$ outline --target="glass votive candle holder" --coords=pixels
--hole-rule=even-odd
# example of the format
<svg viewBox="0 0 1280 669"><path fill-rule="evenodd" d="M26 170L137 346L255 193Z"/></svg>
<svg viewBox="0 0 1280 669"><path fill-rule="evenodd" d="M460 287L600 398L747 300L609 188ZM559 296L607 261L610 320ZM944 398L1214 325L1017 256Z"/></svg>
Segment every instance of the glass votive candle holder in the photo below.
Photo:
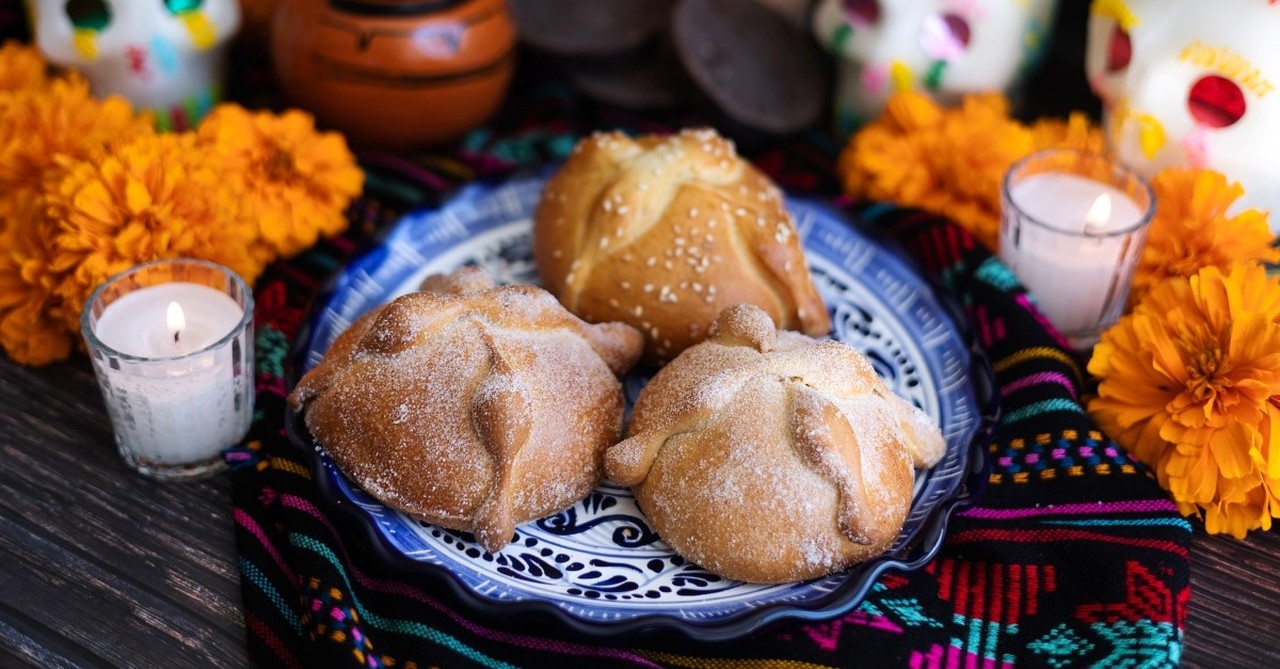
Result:
<svg viewBox="0 0 1280 669"><path fill-rule="evenodd" d="M238 274L217 264L201 260L175 259L144 263L112 277L96 289L82 310L81 325L121 456L135 471L162 480L184 480L208 477L224 470L223 450L238 443L247 432L253 415L254 381L253 293Z"/></svg>
<svg viewBox="0 0 1280 669"><path fill-rule="evenodd" d="M1002 182L1002 215L999 240L999 257L1024 284L1042 312L1076 349L1088 349L1096 343L1102 331L1114 324L1125 308L1132 279L1155 208L1155 196L1149 184L1137 173L1103 156L1066 149L1051 149L1033 153L1010 166Z"/></svg>

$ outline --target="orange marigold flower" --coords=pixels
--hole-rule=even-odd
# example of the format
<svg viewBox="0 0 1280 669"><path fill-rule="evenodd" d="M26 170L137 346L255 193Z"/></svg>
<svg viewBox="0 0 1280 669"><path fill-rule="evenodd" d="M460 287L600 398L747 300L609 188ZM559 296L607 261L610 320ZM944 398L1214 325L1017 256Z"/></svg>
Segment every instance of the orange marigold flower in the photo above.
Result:
<svg viewBox="0 0 1280 669"><path fill-rule="evenodd" d="M15 41L6 41L0 48L0 93L41 87L47 82L46 63L37 49Z"/></svg>
<svg viewBox="0 0 1280 669"><path fill-rule="evenodd" d="M291 110L278 115L267 112L250 112L238 105L226 104L218 107L203 121L198 130L202 151L225 166L236 182L253 216L259 222L260 236L255 253L261 257L290 256L313 245L319 235L334 236L345 230L348 222L344 212L348 204L363 188L363 175L341 134L316 131L313 118L303 111Z"/></svg>
<svg viewBox="0 0 1280 669"><path fill-rule="evenodd" d="M1161 485L1171 492L1183 515L1202 514L1208 533L1226 532L1242 539L1250 529L1268 529L1280 506L1280 277L1268 277L1261 265L1237 263L1227 268L1205 267L1190 277L1174 277L1155 286L1135 309L1102 335L1087 368L1100 380L1097 396L1089 402L1089 411L1101 427L1154 471Z"/></svg>
<svg viewBox="0 0 1280 669"><path fill-rule="evenodd" d="M1007 100L996 94L969 96L956 109L943 109L919 92L901 92L890 98L881 117L854 135L839 157L838 168L846 191L855 197L896 202L902 206L917 207L947 216L973 233L979 240L994 249L997 245L1001 178L1011 163L1034 149L1032 132L1008 117Z"/></svg>
<svg viewBox="0 0 1280 669"><path fill-rule="evenodd" d="M33 195L16 199L10 215L0 214L0 345L11 360L25 365L43 365L64 359L70 354L74 338L66 327L67 307L55 290L64 278L51 269L50 244L54 226L43 214L39 201Z"/></svg>
<svg viewBox="0 0 1280 669"><path fill-rule="evenodd" d="M1267 214L1254 209L1228 214L1229 207L1245 193L1239 183L1229 182L1224 175L1210 170L1164 169L1151 181L1158 205L1132 284L1130 299L1135 304L1154 285L1170 277L1190 277L1205 266L1225 267L1236 261L1280 262L1280 252L1270 247L1273 239Z"/></svg>
<svg viewBox="0 0 1280 669"><path fill-rule="evenodd" d="M162 258L183 257L201 258L224 264L252 283L264 266L249 255L248 248L256 234L237 193L229 187L228 176L198 151L195 136L187 134L146 135L119 145L99 160L60 160L64 174L46 190L49 216L58 222L51 261L53 270L69 276L58 292L77 313L94 288L110 276L141 262Z"/></svg>
<svg viewBox="0 0 1280 669"><path fill-rule="evenodd" d="M59 158L86 158L99 153L107 142L153 133L150 116L136 116L129 102L116 95L99 101L91 95L87 83L77 74L71 73L67 77L51 80L46 87L19 90L0 97L0 210L9 198L20 192L33 192L38 189L46 171Z"/></svg>
<svg viewBox="0 0 1280 669"><path fill-rule="evenodd" d="M1054 148L1071 149L1087 153L1102 154L1106 153L1106 139L1101 129L1093 124L1085 114L1080 112L1072 112L1065 120L1048 118L1035 121L1030 128L1034 150Z"/></svg>

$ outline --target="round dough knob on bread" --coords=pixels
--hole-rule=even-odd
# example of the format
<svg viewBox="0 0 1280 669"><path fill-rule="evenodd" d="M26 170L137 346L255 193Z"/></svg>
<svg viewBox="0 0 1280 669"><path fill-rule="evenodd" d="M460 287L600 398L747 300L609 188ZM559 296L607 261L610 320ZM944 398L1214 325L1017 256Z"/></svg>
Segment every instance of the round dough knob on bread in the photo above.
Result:
<svg viewBox="0 0 1280 669"><path fill-rule="evenodd" d="M347 476L386 505L448 528L471 531L484 548L495 553L511 540L515 525L562 510L588 494L600 481L603 451L616 441L622 429L624 399L618 377L632 367L640 356L644 341L637 331L621 323L587 324L568 312L547 291L528 285L496 286L477 268L463 268L447 276L429 276L419 292L404 295L360 318L335 340L320 364L305 375L289 397L290 406L303 412L307 428Z"/></svg>
<svg viewBox="0 0 1280 669"><path fill-rule="evenodd" d="M621 321L638 328L646 337L646 359L661 364L704 338L713 319L725 307L741 303L755 304L766 312L776 325L819 337L831 328L827 311L811 279L795 227L778 188L762 172L736 154L733 144L709 129L683 131L675 135L631 138L619 132L595 134L580 141L570 158L545 187L535 214L533 248L542 283L571 311L590 322Z"/></svg>
<svg viewBox="0 0 1280 669"><path fill-rule="evenodd" d="M884 552L898 536L911 503L915 468L933 466L946 450L942 435L925 413L891 392L861 353L844 343L776 330L767 314L751 304L729 307L716 318L707 341L690 348L659 371L642 392L634 408L626 439L606 451L606 475L616 483L631 486L641 508L658 534L686 559L722 576L761 584L807 580L849 567Z"/></svg>

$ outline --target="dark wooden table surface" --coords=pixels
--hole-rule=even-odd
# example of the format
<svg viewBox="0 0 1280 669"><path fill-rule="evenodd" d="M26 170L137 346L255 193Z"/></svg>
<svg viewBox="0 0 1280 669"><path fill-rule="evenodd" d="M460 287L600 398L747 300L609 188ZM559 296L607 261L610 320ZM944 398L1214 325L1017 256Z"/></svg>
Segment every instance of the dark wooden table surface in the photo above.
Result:
<svg viewBox="0 0 1280 669"><path fill-rule="evenodd" d="M0 360L0 666L41 666L235 667L247 664L227 480L180 484L155 482L126 470L117 454L97 386L85 359L33 371ZM1280 532L1254 532L1247 541L1207 536L1198 529L1193 549L1193 588L1184 654L1185 666L1280 667Z"/></svg>

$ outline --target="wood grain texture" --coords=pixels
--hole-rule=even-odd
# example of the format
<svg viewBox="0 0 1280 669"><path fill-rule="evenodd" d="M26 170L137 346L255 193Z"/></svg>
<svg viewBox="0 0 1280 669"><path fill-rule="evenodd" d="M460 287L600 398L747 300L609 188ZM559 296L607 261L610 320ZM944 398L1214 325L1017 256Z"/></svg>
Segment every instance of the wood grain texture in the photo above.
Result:
<svg viewBox="0 0 1280 669"><path fill-rule="evenodd" d="M181 484L156 482L129 471L118 456L95 380L84 358L70 363L32 371L0 360L0 513L0 666L103 666L238 667L247 665L227 479Z"/></svg>
<svg viewBox="0 0 1280 669"><path fill-rule="evenodd" d="M0 360L0 583L0 666L72 667L91 666L239 667L247 664L227 481L222 478L194 484L165 484L142 477L126 469L117 455L97 387L86 360L31 371ZM1193 550L1192 595L1183 659L1187 667L1280 666L1280 534L1254 532L1247 541L1208 536L1198 529Z"/></svg>
<svg viewBox="0 0 1280 669"><path fill-rule="evenodd" d="M1192 550L1192 593L1186 630L1185 667L1280 667L1280 532L1252 532L1247 540L1241 541L1229 537L1207 535L1198 524Z"/></svg>

